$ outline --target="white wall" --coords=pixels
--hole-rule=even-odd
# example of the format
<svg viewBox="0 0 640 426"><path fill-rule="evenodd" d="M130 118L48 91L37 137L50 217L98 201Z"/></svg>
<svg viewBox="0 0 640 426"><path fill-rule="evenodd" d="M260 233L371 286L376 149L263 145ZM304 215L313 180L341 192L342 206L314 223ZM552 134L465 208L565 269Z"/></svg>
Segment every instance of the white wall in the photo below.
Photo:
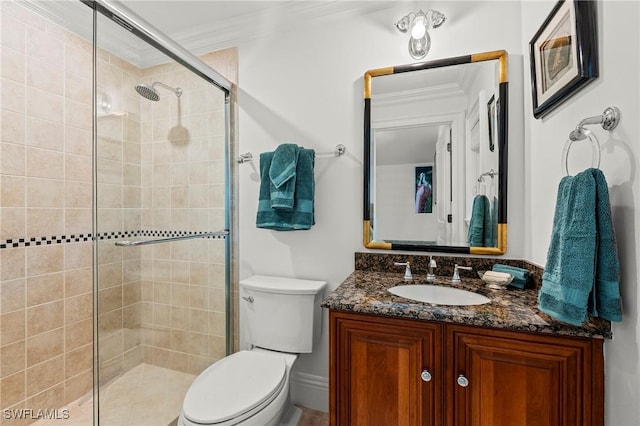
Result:
<svg viewBox="0 0 640 426"><path fill-rule="evenodd" d="M337 159L317 159L316 164L316 224L310 231L278 232L254 228L259 185L258 161L240 166L240 278L256 274L268 274L328 280L330 292L353 271L354 251L362 251L362 203L363 75L366 70L412 62L406 48L408 38L395 30L393 23L409 11L409 6L398 3L394 8L380 12L355 16L348 21L324 23L320 26L310 26L306 31L260 39L239 47L239 152L251 151L256 159L260 152L273 150L281 142L293 142L321 152L331 151L338 142L346 145L347 155ZM432 2L428 6L446 13L448 22L432 34L432 49L429 60L498 49L510 51L510 73L521 74L522 64L520 37L520 5L515 2L473 2ZM511 125L509 157L515 161L510 166L509 257L523 257L524 233L522 191L523 173L522 159L522 87L517 81L510 86L510 104L517 107L509 115ZM306 379L321 388L328 378L328 348L327 315L325 311L322 340L313 354L301 356L295 368L296 377ZM328 409L325 389L310 396L294 397L311 408Z"/></svg>
<svg viewBox="0 0 640 426"><path fill-rule="evenodd" d="M510 53L509 168L509 244L507 257L525 258L541 265L545 264L555 205L556 188L561 177L560 154L568 132L584 117L599 114L608 104L617 105L622 111L622 124L611 134L595 129L603 147L601 167L608 179L622 271L621 283L625 306L624 322L614 325L614 339L606 344L606 424L612 426L636 425L640 414L640 379L638 305L638 222L640 214L637 173L639 158L639 80L640 14L638 2L599 1L600 78L541 121L532 118L527 44L556 1L498 2L435 2L429 6L446 13L449 21L433 33L431 59L504 48ZM240 167L240 277L257 273L327 279L331 291L353 270L353 252L362 250L362 74L368 69L410 62L405 37L394 31L392 23L407 12L407 6L353 18L348 22L327 23L320 28L310 27L305 33L285 34L240 46L240 152L273 150L280 142L294 142L327 153L338 143L346 144L347 156L339 159L321 159L317 161L316 227L306 232L281 233L255 229L255 214L258 191L257 162ZM297 374L322 387L329 371L326 314L322 341L313 354L302 356L297 365ZM327 409L320 392L305 394L299 401L308 406ZM580 165L580 146L572 148L572 158Z"/></svg>
<svg viewBox="0 0 640 426"><path fill-rule="evenodd" d="M380 166L376 166L376 193L386 195L382 197L378 197L375 205L376 213L376 240L385 240L437 241L438 233L438 226L436 208L435 203L432 207L432 213L415 214L416 178L416 167L433 166L433 163L424 164L404 164Z"/></svg>
<svg viewBox="0 0 640 426"><path fill-rule="evenodd" d="M640 88L640 33L637 26L640 21L640 4L636 1L598 1L600 77L542 120L533 119L530 92L525 90L525 149L527 233L527 259L544 266L551 233L557 188L561 176L561 153L569 132L584 118L600 114L609 104L620 107L622 120L614 132L607 132L598 126L590 126L601 143L601 169L608 180L621 269L621 290L624 301L623 322L613 324L614 339L605 343L606 363L606 425L611 426L637 426L640 420L640 381L639 340L640 332L638 310L640 299L637 288L640 273L636 265L640 259L637 249L639 240L638 226L640 213L639 179L637 173L640 160L638 137L640 133L639 110ZM522 3L522 48L524 52L532 36L555 4L555 0ZM590 164L590 145L572 145L570 158L575 166L574 173ZM525 81L530 82L528 57L525 64Z"/></svg>

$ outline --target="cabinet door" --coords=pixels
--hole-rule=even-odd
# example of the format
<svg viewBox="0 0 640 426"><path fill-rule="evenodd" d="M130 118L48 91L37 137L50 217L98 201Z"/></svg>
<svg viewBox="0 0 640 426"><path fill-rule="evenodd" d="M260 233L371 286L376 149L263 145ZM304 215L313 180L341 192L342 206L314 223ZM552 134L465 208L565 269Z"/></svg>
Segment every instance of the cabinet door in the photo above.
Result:
<svg viewBox="0 0 640 426"><path fill-rule="evenodd" d="M404 426L440 424L442 383L441 351L442 325L421 322L330 312L331 335L330 340L331 364L330 369L330 425L359 426L369 425L374 426L385 425Z"/></svg>
<svg viewBox="0 0 640 426"><path fill-rule="evenodd" d="M602 344L595 340L546 336L524 333L499 331L446 325L446 372L445 387L447 402L447 426L566 426L602 424L602 395L603 391Z"/></svg>

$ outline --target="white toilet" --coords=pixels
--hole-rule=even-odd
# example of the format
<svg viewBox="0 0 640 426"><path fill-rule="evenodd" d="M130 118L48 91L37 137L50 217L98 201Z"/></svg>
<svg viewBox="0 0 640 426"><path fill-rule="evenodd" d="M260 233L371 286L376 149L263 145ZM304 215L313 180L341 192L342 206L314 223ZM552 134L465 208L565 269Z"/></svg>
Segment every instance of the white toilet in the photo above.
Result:
<svg viewBox="0 0 640 426"><path fill-rule="evenodd" d="M253 276L240 282L240 302L246 318L247 341L252 345L252 349L237 352L211 365L196 378L186 393L178 423L179 426L201 426L205 425L226 426L234 425L257 426L279 425L286 419L293 419L296 415L289 401L289 378L291 369L299 353L312 353L314 338L320 337L321 319L320 301L326 282L266 276Z"/></svg>

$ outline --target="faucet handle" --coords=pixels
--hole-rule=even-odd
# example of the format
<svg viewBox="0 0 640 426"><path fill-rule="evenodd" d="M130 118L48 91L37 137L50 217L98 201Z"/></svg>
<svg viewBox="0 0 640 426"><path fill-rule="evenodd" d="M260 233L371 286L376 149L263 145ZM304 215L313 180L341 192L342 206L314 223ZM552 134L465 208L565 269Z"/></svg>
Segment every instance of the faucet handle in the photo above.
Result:
<svg viewBox="0 0 640 426"><path fill-rule="evenodd" d="M410 267L410 263L408 261L406 262L394 262L394 265L399 266L405 266L405 269L404 280L408 281L413 279Z"/></svg>
<svg viewBox="0 0 640 426"><path fill-rule="evenodd" d="M435 260L434 261L433 256L430 256L430 259L428 265L427 282L435 282L436 278L436 277L434 273L434 269L437 268L437 264Z"/></svg>
<svg viewBox="0 0 640 426"><path fill-rule="evenodd" d="M456 263L454 266L454 271L453 275L452 280L453 283L457 283L461 282L461 281L458 270L470 270L474 269L472 267L464 266L460 266Z"/></svg>

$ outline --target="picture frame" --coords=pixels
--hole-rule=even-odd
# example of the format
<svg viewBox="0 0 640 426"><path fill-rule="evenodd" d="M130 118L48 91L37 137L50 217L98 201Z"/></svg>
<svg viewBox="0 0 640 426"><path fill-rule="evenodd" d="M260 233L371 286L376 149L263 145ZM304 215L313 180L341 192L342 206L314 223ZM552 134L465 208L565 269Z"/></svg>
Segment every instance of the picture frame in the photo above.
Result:
<svg viewBox="0 0 640 426"><path fill-rule="evenodd" d="M529 43L533 113L536 119L544 116L566 101L586 85L598 77L598 51L597 42L596 1L559 0Z"/></svg>
<svg viewBox="0 0 640 426"><path fill-rule="evenodd" d="M433 166L415 166L415 177L414 181L415 185L415 203L414 214L433 213Z"/></svg>

